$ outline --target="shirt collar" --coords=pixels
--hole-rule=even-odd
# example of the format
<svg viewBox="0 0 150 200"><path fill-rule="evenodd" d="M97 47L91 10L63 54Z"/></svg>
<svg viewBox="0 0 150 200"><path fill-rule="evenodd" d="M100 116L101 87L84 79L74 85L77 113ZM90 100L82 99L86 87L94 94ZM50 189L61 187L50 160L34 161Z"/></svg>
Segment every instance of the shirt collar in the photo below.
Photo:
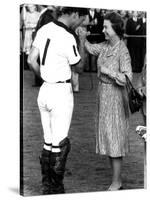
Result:
<svg viewBox="0 0 150 200"><path fill-rule="evenodd" d="M76 31L74 31L63 23L59 21L55 20L53 22L57 25L63 28L68 32L73 35L78 45L78 37L75 32Z"/></svg>

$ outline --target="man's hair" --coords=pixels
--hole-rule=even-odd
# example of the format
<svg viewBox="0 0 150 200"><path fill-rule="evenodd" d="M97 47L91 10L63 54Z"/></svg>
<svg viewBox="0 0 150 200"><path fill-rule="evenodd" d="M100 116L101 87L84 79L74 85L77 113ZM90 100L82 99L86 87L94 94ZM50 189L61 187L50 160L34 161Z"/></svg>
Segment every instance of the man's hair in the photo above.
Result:
<svg viewBox="0 0 150 200"><path fill-rule="evenodd" d="M63 7L61 10L61 15L64 14L68 14L69 15L73 13L77 13L76 12L80 15L78 16L83 16L88 15L88 9L86 8L70 7Z"/></svg>
<svg viewBox="0 0 150 200"><path fill-rule="evenodd" d="M109 20L111 22L112 26L112 27L116 33L120 38L123 38L124 30L124 22L120 14L119 14L115 12L111 12L107 14L104 16L105 21L106 20Z"/></svg>

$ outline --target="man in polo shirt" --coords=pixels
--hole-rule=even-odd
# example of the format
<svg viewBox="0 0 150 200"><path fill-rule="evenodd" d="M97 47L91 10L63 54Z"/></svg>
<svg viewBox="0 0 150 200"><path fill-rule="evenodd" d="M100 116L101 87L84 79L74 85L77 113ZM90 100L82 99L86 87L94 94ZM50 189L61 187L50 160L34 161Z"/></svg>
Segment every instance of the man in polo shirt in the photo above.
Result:
<svg viewBox="0 0 150 200"><path fill-rule="evenodd" d="M68 137L68 133L71 122L72 114L74 105L72 88L70 80L71 78L71 67L79 67L81 58L78 51L77 44L75 36L71 30L71 28L79 26L85 18L88 13L87 9L83 8L64 7L61 11L61 15L58 17L58 21L51 22L44 26L38 31L34 41L32 47L30 54L28 58L28 62L35 74L41 77L44 82L40 89L37 101L39 107L44 136L44 145L40 159L41 167L43 191L43 194L52 194L63 193L65 192L63 184L63 180L64 176L66 160L71 147L69 138ZM41 65L40 67L37 61L38 56L40 56L40 61Z"/></svg>

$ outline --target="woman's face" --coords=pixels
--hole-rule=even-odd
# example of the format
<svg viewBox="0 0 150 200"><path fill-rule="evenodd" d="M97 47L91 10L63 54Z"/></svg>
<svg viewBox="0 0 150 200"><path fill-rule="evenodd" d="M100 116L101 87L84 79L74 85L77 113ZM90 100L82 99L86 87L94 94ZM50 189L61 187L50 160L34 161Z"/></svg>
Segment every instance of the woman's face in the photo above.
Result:
<svg viewBox="0 0 150 200"><path fill-rule="evenodd" d="M116 34L113 28L112 29L112 25L111 22L108 20L104 20L103 28L103 32L105 36L106 41L107 40L111 40Z"/></svg>
<svg viewBox="0 0 150 200"><path fill-rule="evenodd" d="M36 6L34 5L28 5L28 8L31 13L36 11Z"/></svg>
<svg viewBox="0 0 150 200"><path fill-rule="evenodd" d="M121 12L120 13L122 17L125 17L126 13L126 11L125 10L121 10Z"/></svg>
<svg viewBox="0 0 150 200"><path fill-rule="evenodd" d="M132 14L133 17L138 17L138 12L137 11L133 11Z"/></svg>

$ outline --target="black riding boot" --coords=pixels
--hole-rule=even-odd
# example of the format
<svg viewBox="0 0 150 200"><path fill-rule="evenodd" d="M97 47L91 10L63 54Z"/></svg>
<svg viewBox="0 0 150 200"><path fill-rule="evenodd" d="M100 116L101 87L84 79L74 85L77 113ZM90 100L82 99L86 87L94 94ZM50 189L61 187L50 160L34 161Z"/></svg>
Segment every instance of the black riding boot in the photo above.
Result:
<svg viewBox="0 0 150 200"><path fill-rule="evenodd" d="M65 193L63 182L65 170L66 160L67 162L67 156L70 150L71 146L70 142L68 138L66 138L60 142L59 145L61 152L57 153L52 152L51 155L51 179L53 183L53 188L52 190L54 194Z"/></svg>
<svg viewBox="0 0 150 200"><path fill-rule="evenodd" d="M51 152L44 149L43 148L42 154L40 158L41 169L42 179L42 188L43 194L51 194L52 183L51 180L50 164L50 158Z"/></svg>

